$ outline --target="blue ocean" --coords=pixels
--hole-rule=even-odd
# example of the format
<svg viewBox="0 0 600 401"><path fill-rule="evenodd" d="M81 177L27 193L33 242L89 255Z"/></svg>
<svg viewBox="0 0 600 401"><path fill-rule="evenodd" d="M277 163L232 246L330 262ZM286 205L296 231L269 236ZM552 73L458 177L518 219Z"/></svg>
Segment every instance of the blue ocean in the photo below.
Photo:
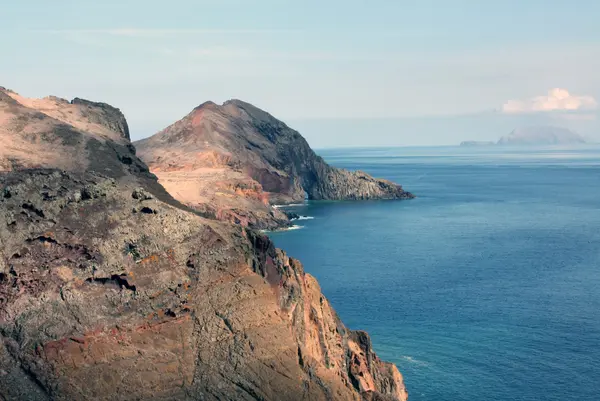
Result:
<svg viewBox="0 0 600 401"><path fill-rule="evenodd" d="M318 278L325 294L348 327L367 330L371 334L376 352L384 359L395 362L403 373L411 401L533 401L600 401L600 146L572 149L461 148L457 147L323 150L319 152L331 165L370 173L399 183L418 197L410 201L312 202L290 210L312 218L295 222L302 229L271 233L276 245L302 261L306 271Z"/></svg>

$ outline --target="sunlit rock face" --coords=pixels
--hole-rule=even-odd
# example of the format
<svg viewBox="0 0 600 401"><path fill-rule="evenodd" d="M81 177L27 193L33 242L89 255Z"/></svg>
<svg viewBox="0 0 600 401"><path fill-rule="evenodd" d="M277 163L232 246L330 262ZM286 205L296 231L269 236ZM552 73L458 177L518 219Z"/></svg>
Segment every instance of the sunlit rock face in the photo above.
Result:
<svg viewBox="0 0 600 401"><path fill-rule="evenodd" d="M268 237L241 225L212 219L179 203L165 191L131 147L123 117L108 105L51 98L35 103L3 89L0 93L0 129L3 170L0 174L0 399L5 400L257 400L405 400L407 396L398 368L376 358L367 333L348 331L323 296L315 279L304 273L301 264L273 246Z"/></svg>
<svg viewBox="0 0 600 401"><path fill-rule="evenodd" d="M211 102L203 103L182 119L152 137L135 143L140 156L158 177L160 181L178 200L199 210L239 223L261 228L273 228L287 225L287 218L269 206L273 204L301 202L306 199L327 200L407 199L414 197L395 183L374 178L363 172L352 172L331 167L315 154L301 135L266 112L240 100L232 100L220 105Z"/></svg>

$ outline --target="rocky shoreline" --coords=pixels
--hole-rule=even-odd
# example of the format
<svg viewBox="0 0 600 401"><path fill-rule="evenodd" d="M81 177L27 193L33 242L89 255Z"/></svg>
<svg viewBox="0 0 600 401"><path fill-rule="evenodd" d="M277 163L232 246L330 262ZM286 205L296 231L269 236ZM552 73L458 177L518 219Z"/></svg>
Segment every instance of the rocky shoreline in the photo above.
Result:
<svg viewBox="0 0 600 401"><path fill-rule="evenodd" d="M352 172L330 166L312 150L306 141L299 133L268 113L250 104L237 100L232 100L220 105L210 102L203 103L183 118L151 137L134 143L140 157L158 177L160 183L177 199L188 206L202 210L211 209L211 213L235 223L259 229L271 229L285 228L291 225L289 219L272 205L299 203L305 200L358 200L381 199L410 199L414 196L399 185L389 181L375 178L364 172Z"/></svg>
<svg viewBox="0 0 600 401"><path fill-rule="evenodd" d="M51 98L31 100L0 89L0 138L5 146L0 149L0 400L11 400L291 400L407 400L407 393L400 373L395 365L381 361L374 352L367 333L346 328L321 292L317 281L303 270L301 263L275 247L269 238L242 221L230 221L231 215L212 215L179 200L176 192L167 192L130 144L127 127L113 109L104 104L84 101L64 102ZM318 181L311 193L348 195L339 186Z"/></svg>

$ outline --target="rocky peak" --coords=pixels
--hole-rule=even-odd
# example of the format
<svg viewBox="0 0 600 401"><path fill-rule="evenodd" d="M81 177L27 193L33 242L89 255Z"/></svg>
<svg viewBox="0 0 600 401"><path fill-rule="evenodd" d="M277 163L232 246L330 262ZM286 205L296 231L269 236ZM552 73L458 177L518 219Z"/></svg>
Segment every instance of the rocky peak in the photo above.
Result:
<svg viewBox="0 0 600 401"><path fill-rule="evenodd" d="M1 86L0 87L0 102L3 104L11 104L13 105L18 103L9 95L13 92Z"/></svg>
<svg viewBox="0 0 600 401"><path fill-rule="evenodd" d="M120 110L104 103L93 102L77 98L70 102L60 97L50 96L40 99L24 97L13 91L0 89L0 100L5 104L19 105L24 108L41 113L53 119L74 127L80 131L89 133L97 136L101 139L110 139L124 144L130 142L129 129L126 120Z"/></svg>
<svg viewBox="0 0 600 401"><path fill-rule="evenodd" d="M206 103L183 119L168 127L155 136L136 142L140 156L169 188L171 193L181 193L180 200L188 204L207 204L226 204L228 208L249 212L244 193L239 191L232 193L212 184L218 182L232 188L237 187L240 180L253 181L256 187L261 188L270 203L286 203L303 201L306 193L310 199L320 200L369 199L407 199L414 196L403 190L401 186L385 180L376 179L367 174L341 170L330 166L312 150L304 138L297 132L270 114L248 103L236 99L225 102L221 107L213 103ZM195 191L205 194L201 198L193 196L190 192L179 189L179 185L190 186L190 181L194 181ZM204 182L211 182L210 187L191 178L201 170ZM212 169L214 179L207 180L207 173ZM260 191L251 196L262 197ZM252 206L251 213L258 209Z"/></svg>
<svg viewBox="0 0 600 401"><path fill-rule="evenodd" d="M83 115L88 118L92 122L104 126L112 131L119 133L124 139L130 140L130 134L128 125L124 115L120 110L105 103L94 102L78 98L71 100L71 104L80 106L83 110Z"/></svg>
<svg viewBox="0 0 600 401"><path fill-rule="evenodd" d="M52 95L49 96L45 98L44 98L59 104L62 104L66 105L70 103L67 99L59 97Z"/></svg>
<svg viewBox="0 0 600 401"><path fill-rule="evenodd" d="M194 109L192 113L196 111L207 109L211 109L214 110L220 108L218 107L221 107L212 101L207 101L194 108Z"/></svg>
<svg viewBox="0 0 600 401"><path fill-rule="evenodd" d="M95 172L112 178L139 182L151 188L161 199L172 203L176 203L157 182L156 177L150 173L148 167L135 155L135 149L129 140L129 133L126 120L120 110L107 104L88 101L77 98L71 102L52 96L41 99L31 99L23 97L12 91L0 90L0 172L23 170L34 168L53 168L71 172Z"/></svg>
<svg viewBox="0 0 600 401"><path fill-rule="evenodd" d="M223 103L223 106L233 105L233 106L238 107L242 107L257 108L251 104L247 102L245 102L239 99L229 99Z"/></svg>
<svg viewBox="0 0 600 401"><path fill-rule="evenodd" d="M15 93L15 92L3 86L0 86L0 92L9 93Z"/></svg>
<svg viewBox="0 0 600 401"><path fill-rule="evenodd" d="M269 124L283 128L289 128L284 122L277 119L269 113L249 103L236 99L234 99L224 102L223 107L233 115L238 118L242 118L253 124Z"/></svg>
<svg viewBox="0 0 600 401"><path fill-rule="evenodd" d="M62 114L64 102L29 101L12 94L10 107L0 98L0 164L7 159L13 168L0 170L0 400L7 400L166 400L377 400L406 401L407 395L401 375L395 365L381 361L373 351L368 334L346 329L320 290L317 280L304 272L301 263L275 247L267 236L246 228L206 218L174 201L147 171L125 138L111 135L106 125L67 119ZM236 219L254 211L254 197L261 187L240 169L226 169L233 162L215 153L203 154L219 167L219 181L208 183L214 195L216 188L249 200L233 212ZM75 100L70 106L94 109L110 115L117 110L107 105Z"/></svg>

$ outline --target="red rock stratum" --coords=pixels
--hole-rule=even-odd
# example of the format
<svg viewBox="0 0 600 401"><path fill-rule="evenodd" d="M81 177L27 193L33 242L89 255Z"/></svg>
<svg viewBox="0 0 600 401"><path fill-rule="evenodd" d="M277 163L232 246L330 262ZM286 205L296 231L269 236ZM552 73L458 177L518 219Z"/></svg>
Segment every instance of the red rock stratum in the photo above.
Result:
<svg viewBox="0 0 600 401"><path fill-rule="evenodd" d="M157 182L129 142L126 122L119 111L107 105L79 100L70 102L59 99L28 100L6 90L0 90L0 355L0 400L407 400L406 390L397 368L375 356L368 334L347 329L322 294L316 280L304 272L301 264L273 246L269 238L243 225L210 219L174 200ZM262 204L269 200L245 191L261 192L250 186L234 189ZM218 164L223 152L214 152Z"/></svg>

